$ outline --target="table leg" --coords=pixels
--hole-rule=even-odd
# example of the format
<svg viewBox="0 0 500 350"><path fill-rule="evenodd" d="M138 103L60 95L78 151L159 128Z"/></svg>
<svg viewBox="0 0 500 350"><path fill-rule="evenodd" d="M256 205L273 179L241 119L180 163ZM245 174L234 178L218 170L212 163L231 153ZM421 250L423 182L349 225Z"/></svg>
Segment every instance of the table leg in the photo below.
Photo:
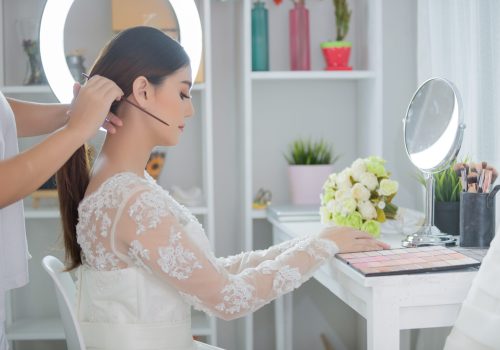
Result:
<svg viewBox="0 0 500 350"><path fill-rule="evenodd" d="M376 289L374 287L372 298L372 303L368 306L367 319L367 346L368 350L398 350L400 347L399 310L397 296L393 296L388 290Z"/></svg>
<svg viewBox="0 0 500 350"><path fill-rule="evenodd" d="M275 321L276 343L276 350L292 350L293 346L293 320L292 316L293 312L293 298L292 293L288 293L279 298L275 300Z"/></svg>

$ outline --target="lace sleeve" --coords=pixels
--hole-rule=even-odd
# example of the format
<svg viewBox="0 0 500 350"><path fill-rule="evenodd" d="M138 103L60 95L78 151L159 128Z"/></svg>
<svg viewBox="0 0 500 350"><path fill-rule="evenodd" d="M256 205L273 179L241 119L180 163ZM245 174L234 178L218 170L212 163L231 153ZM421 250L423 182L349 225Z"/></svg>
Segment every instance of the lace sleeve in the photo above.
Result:
<svg viewBox="0 0 500 350"><path fill-rule="evenodd" d="M218 264L222 266L230 273L235 274L240 272L247 268L254 267L265 261L274 259L275 258L282 253L306 238L301 237L286 241L264 250L258 250L247 252L242 252L238 254L226 257L221 257L217 258Z"/></svg>
<svg viewBox="0 0 500 350"><path fill-rule="evenodd" d="M333 242L313 236L308 237L288 245L280 245L269 250L267 254L259 253L248 253L244 259L248 263L244 268L240 262L237 268L226 269L227 265L213 256L202 230L199 231L179 217L163 191L148 190L134 195L124 206L118 219L114 241L115 250L127 258L136 265L157 276L176 288L185 299L196 308L227 320L238 318L252 312L279 296L296 288L309 278L318 267L334 255L338 250ZM263 256L267 257L261 262Z"/></svg>

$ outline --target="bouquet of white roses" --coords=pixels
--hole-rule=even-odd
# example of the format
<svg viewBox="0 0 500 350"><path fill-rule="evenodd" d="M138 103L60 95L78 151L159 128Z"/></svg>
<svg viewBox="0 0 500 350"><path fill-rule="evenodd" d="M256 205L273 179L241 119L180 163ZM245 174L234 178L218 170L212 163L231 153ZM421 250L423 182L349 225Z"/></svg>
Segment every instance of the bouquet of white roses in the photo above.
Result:
<svg viewBox="0 0 500 350"><path fill-rule="evenodd" d="M321 196L321 206L320 211L322 224L332 223L339 226L352 227L369 233L376 238L380 236L380 223L389 218L393 219L396 215L398 207L391 203L398 190L398 182L389 179L390 173L384 168L385 160L373 156L365 159L357 159L352 165L341 172L331 174L323 186L323 192Z"/></svg>

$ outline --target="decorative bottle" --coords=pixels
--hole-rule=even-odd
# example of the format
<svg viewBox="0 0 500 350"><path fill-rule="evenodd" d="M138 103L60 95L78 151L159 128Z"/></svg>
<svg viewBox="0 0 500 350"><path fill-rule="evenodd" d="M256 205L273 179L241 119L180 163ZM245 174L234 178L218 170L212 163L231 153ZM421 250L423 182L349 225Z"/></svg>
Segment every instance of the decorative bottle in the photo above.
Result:
<svg viewBox="0 0 500 350"><path fill-rule="evenodd" d="M263 1L259 0L254 3L251 15L252 27L252 71L269 71L269 48L268 25L268 12Z"/></svg>
<svg viewBox="0 0 500 350"><path fill-rule="evenodd" d="M289 25L290 47L290 62L291 70L310 70L310 44L309 21L309 12L304 3L304 0L294 0L294 8L291 9L289 13Z"/></svg>

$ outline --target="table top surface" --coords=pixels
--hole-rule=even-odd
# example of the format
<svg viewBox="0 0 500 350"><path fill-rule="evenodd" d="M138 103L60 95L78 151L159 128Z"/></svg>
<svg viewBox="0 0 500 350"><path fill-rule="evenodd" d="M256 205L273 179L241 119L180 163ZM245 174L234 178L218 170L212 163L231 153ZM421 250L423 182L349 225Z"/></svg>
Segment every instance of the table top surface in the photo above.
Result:
<svg viewBox="0 0 500 350"><path fill-rule="evenodd" d="M345 263L335 258L331 265L338 269L360 284L364 286L395 285L403 285L411 282L413 285L420 282L424 283L435 282L443 283L447 280L451 280L455 282L462 279L466 283L470 283L471 278L477 273L477 268L470 268L453 270L429 272L408 274L366 277ZM271 223L282 231L291 238L299 237L318 232L326 226L317 221L280 222L274 218L267 218ZM389 244L393 249L397 248L401 248L401 242L409 232L399 233L393 231L389 232L384 232L384 226L382 226L382 232L379 240Z"/></svg>

